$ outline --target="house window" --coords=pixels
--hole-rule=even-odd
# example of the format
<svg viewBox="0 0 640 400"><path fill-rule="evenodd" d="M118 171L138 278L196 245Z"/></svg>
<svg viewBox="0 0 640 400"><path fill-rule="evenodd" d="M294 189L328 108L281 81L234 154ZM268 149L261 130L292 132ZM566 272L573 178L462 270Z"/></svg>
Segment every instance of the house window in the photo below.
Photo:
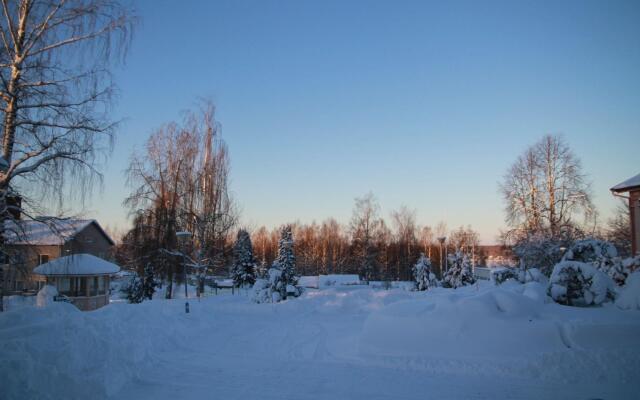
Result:
<svg viewBox="0 0 640 400"><path fill-rule="evenodd" d="M106 287L105 283L106 277L102 276L98 278L98 292L101 296L102 295L106 294Z"/></svg>
<svg viewBox="0 0 640 400"><path fill-rule="evenodd" d="M46 254L40 254L39 256L38 265L41 265L45 263L49 262L49 258L50 256Z"/></svg>
<svg viewBox="0 0 640 400"><path fill-rule="evenodd" d="M99 278L97 277L90 277L92 278L87 278L90 282L90 296L97 296L98 294L98 282Z"/></svg>
<svg viewBox="0 0 640 400"><path fill-rule="evenodd" d="M57 284L58 288L57 288L59 293L63 295L72 295L71 290L71 279L69 278L58 278Z"/></svg>

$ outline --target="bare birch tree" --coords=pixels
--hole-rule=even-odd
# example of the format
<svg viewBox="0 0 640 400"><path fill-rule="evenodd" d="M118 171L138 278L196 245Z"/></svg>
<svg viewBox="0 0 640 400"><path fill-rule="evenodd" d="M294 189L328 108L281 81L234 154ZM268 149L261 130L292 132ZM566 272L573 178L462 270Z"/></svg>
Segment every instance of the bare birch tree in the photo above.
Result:
<svg viewBox="0 0 640 400"><path fill-rule="evenodd" d="M151 257L156 268L167 282L166 297L171 298L173 284L182 254L177 248L176 231L190 231L193 237L189 252L190 264L198 268L200 279L207 269L224 264L224 252L228 236L238 219L238 211L228 189L229 161L226 145L220 138L212 104L205 102L200 112L186 114L183 124L170 123L157 130L149 139L144 152L134 154L127 172L128 182L133 191L124 202L134 215L148 215L146 219L136 218L134 222L147 222L154 227L150 235L155 241L155 245L146 247L146 258ZM147 259L136 266L143 269Z"/></svg>
<svg viewBox="0 0 640 400"><path fill-rule="evenodd" d="M502 242L514 245L514 253L520 260L524 268L535 266L540 268L545 272L550 272L551 268L562 257L562 248L570 245L572 241L584 234L587 221L594 220L597 215L591 201L590 186L582 169L581 163L564 140L558 136L547 135L528 149L516 161L508 171L500 188L505 202L506 221L510 229L502 233ZM584 217L581 224L580 216Z"/></svg>
<svg viewBox="0 0 640 400"><path fill-rule="evenodd" d="M380 226L381 220L379 216L379 206L375 197L371 192L364 196L356 199L350 226L352 237L352 244L354 247L354 254L360 269L360 273L367 284L377 273L378 266L377 255L377 249L375 245L375 236Z"/></svg>
<svg viewBox="0 0 640 400"><path fill-rule="evenodd" d="M417 251L414 255L411 250L415 247L416 241L416 211L408 209L406 206L402 206L399 210L392 212L392 218L393 224L396 230L396 241L398 248L397 267L397 278L402 279L409 280L412 266L415 262L414 257L417 261Z"/></svg>
<svg viewBox="0 0 640 400"><path fill-rule="evenodd" d="M5 221L11 218L10 207L20 207L8 201L16 192L21 196L55 194L61 204L63 194L83 196L99 174L99 156L110 148L115 126L108 113L114 88L110 73L110 65L125 54L135 19L129 10L116 1L106 0L1 0L2 8L0 19L0 108L2 112L2 151L0 158L0 242L4 255ZM73 178L74 186L64 186L69 178ZM0 309L2 296L0 291Z"/></svg>
<svg viewBox="0 0 640 400"><path fill-rule="evenodd" d="M594 210L591 202L590 189L580 161L561 137L547 135L521 155L508 171L500 188L506 204L506 222L515 231L527 233L536 233L543 232L553 237L559 236L565 231L574 229L580 225L576 218L581 215L586 218L594 215Z"/></svg>

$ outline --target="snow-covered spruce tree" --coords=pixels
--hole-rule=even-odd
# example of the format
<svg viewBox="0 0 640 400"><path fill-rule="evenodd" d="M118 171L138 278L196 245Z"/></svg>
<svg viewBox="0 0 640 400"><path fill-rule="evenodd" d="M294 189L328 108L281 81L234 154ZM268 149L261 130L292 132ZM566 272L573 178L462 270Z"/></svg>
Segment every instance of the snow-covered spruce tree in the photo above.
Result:
<svg viewBox="0 0 640 400"><path fill-rule="evenodd" d="M267 273L265 279L258 279L254 285L252 300L258 303L271 302L277 302L282 300L286 300L289 295L296 297L302 293L302 288L297 286L298 280L295 271L295 257L293 249L293 240L291 226L287 225L282 228L279 244L278 255L272 266Z"/></svg>
<svg viewBox="0 0 640 400"><path fill-rule="evenodd" d="M562 261L555 266L551 276L548 288L548 294L555 302L566 305L573 306L582 306L599 305L608 300L614 298L615 291L613 280L603 272L597 269L593 265L578 261Z"/></svg>
<svg viewBox="0 0 640 400"><path fill-rule="evenodd" d="M233 251L233 264L231 270L231 276L234 282L237 287L243 287L247 285L253 285L256 280L256 263L254 258L252 245L249 233L243 229L239 229Z"/></svg>
<svg viewBox="0 0 640 400"><path fill-rule="evenodd" d="M458 251L448 257L448 268L444 275L442 282L443 287L454 288L470 285L475 283L475 279L473 275L471 263L468 256L460 251Z"/></svg>
<svg viewBox="0 0 640 400"><path fill-rule="evenodd" d="M262 279L266 278L268 269L267 262L264 260L257 265L256 272L256 278L258 279Z"/></svg>
<svg viewBox="0 0 640 400"><path fill-rule="evenodd" d="M153 268L151 264L147 263L144 269L144 276L142 282L142 286L143 298L150 300L152 300L157 286L157 282L155 281Z"/></svg>
<svg viewBox="0 0 640 400"><path fill-rule="evenodd" d="M564 255L562 261L577 261L589 264L611 277L617 285L623 285L630 272L625 267L622 261L618 256L617 250L614 245L609 242L591 238L577 241L576 241Z"/></svg>
<svg viewBox="0 0 640 400"><path fill-rule="evenodd" d="M416 287L416 290L421 291L427 290L434 287L438 287L438 282L436 276L432 273L431 268L431 260L426 257L424 253L421 253L420 257L416 263L413 267L413 275Z"/></svg>
<svg viewBox="0 0 640 400"><path fill-rule="evenodd" d="M144 299L145 295L143 278L142 279L136 275L132 277L132 278L129 284L125 289L126 297L128 302L134 304L141 303Z"/></svg>
<svg viewBox="0 0 640 400"><path fill-rule="evenodd" d="M292 229L290 225L287 225L282 228L281 235L279 242L278 255L275 263L281 272L281 279L282 284L280 288L282 299L286 299L288 289L292 289L292 293L297 296L298 289L296 288L298 281L295 270L296 262L294 251L294 243L292 233ZM269 275L270 278L275 273L270 270Z"/></svg>

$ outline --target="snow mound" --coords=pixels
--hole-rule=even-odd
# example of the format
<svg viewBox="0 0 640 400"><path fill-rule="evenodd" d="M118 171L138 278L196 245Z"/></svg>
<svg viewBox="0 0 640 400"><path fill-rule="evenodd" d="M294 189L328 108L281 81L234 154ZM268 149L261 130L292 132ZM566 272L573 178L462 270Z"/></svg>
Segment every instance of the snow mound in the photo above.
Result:
<svg viewBox="0 0 640 400"><path fill-rule="evenodd" d="M365 355L410 357L423 356L445 358L453 356L474 357L503 357L532 355L544 351L557 351L567 348L559 334L556 324L551 321L540 319L538 315L540 302L508 290L497 289L470 295L442 293L443 289L433 290L440 292L437 296L427 296L423 299L394 303L370 315L364 325L360 346L360 352Z"/></svg>
<svg viewBox="0 0 640 400"><path fill-rule="evenodd" d="M172 327L175 321L162 313L152 312L143 304L132 306L124 304L114 304L92 312L81 312L73 305L56 301L45 308L32 307L3 313L0 317L0 373L3 378L1 397L9 399L70 399L83 398L100 399L108 397L119 391L128 382L138 376L141 370L154 364L156 350L168 347L173 340L180 340ZM168 329L158 329L159 323Z"/></svg>
<svg viewBox="0 0 640 400"><path fill-rule="evenodd" d="M640 309L640 271L628 275L625 286L619 290L619 294L616 300L616 304L619 308L624 309Z"/></svg>
<svg viewBox="0 0 640 400"><path fill-rule="evenodd" d="M54 302L54 298L58 295L58 291L54 286L50 285L45 285L38 293L36 303L38 307L46 307Z"/></svg>

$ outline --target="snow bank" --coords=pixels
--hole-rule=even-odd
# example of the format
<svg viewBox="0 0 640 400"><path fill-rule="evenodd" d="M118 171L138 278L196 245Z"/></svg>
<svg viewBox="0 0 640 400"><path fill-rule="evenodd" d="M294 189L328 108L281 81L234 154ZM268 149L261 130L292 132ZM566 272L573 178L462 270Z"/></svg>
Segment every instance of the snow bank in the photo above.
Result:
<svg viewBox="0 0 640 400"><path fill-rule="evenodd" d="M640 334L640 315L635 311L622 311L616 307L586 308L565 307L549 301L545 294L546 286L537 282L524 283L508 282L498 287L466 287L455 291L439 288L402 301L391 303L371 313L365 320L358 346L358 354L369 362L389 367L405 365L425 369L431 373L484 374L491 376L533 377L546 380L607 382L620 380L632 382L638 375L637 370L640 366L640 350L637 345L637 338Z"/></svg>
<svg viewBox="0 0 640 400"><path fill-rule="evenodd" d="M36 296L10 295L12 296L3 296L3 303L6 311L12 311L20 309L26 307L32 307L36 305Z"/></svg>
<svg viewBox="0 0 640 400"><path fill-rule="evenodd" d="M33 307L4 313L0 315L0 372L3 378L2 389L2 399L71 399L82 398L101 399L116 393L126 383L137 376L140 370L154 364L156 352L169 346L177 346L173 342L180 339L181 334L177 334L174 327L176 318L172 318L159 310L154 302L137 305L114 304L92 312L81 312L71 304L56 302L44 308Z"/></svg>
<svg viewBox="0 0 640 400"><path fill-rule="evenodd" d="M299 285L305 288L313 288L317 289L319 286L319 276L301 276L298 281Z"/></svg>
<svg viewBox="0 0 640 400"><path fill-rule="evenodd" d="M367 355L405 357L421 357L425 356L442 358L457 357L521 357L545 351L559 351L567 348L558 332L557 325L552 321L541 319L538 315L541 303L525 296L506 290L498 289L477 294L465 295L454 293L445 293L446 289L434 289L439 294L421 299L394 303L371 315L365 323L360 344L361 353Z"/></svg>
<svg viewBox="0 0 640 400"><path fill-rule="evenodd" d="M619 294L616 300L616 304L619 308L624 309L640 309L640 271L628 275L625 286L619 290Z"/></svg>

